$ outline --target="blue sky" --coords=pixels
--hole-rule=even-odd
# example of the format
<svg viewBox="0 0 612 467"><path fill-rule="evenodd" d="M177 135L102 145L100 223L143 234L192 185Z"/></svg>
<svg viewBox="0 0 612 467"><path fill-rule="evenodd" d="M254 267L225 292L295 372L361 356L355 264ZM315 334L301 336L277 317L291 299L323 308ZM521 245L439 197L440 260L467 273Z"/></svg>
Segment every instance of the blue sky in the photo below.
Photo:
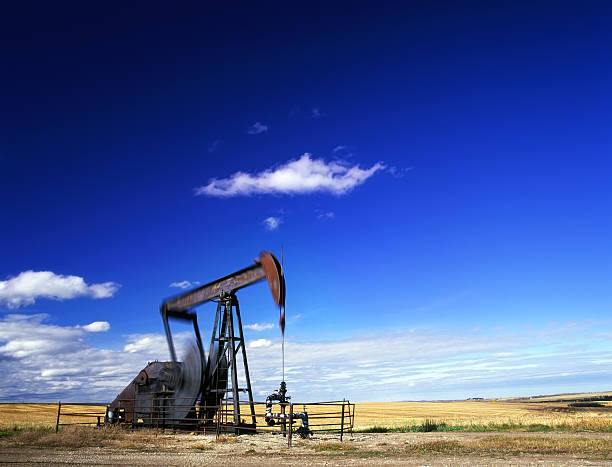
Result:
<svg viewBox="0 0 612 467"><path fill-rule="evenodd" d="M42 2L34 8L7 7L0 21L0 194L3 204L0 237L0 370L9 376L0 383L0 400L110 400L150 359L168 359L158 307L163 298L249 265L263 248L278 254L283 245L287 287L287 383L297 399L399 400L505 396L610 389L611 349L612 197L610 187L610 6L603 2L492 5L486 2L413 2L370 6L310 4L301 8L271 4L220 9L202 6L48 5ZM263 284L239 292L255 390L261 397L280 382L280 333L277 312ZM198 310L204 335L209 334L213 308L210 304Z"/></svg>

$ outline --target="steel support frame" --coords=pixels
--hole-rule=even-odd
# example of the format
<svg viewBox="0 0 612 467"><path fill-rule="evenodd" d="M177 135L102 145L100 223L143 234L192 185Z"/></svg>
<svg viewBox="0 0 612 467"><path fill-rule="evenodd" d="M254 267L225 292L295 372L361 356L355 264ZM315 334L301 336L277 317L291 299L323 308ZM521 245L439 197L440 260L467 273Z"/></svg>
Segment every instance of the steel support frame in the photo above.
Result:
<svg viewBox="0 0 612 467"><path fill-rule="evenodd" d="M227 395L231 393L233 409L234 426L237 431L241 423L240 404L240 395L241 390L238 385L238 363L239 351L241 351L246 383L246 391L248 395L252 424L256 424L255 411L244 337L239 304L235 293L224 294L218 299L218 303L210 346L209 357L213 355L214 343L218 342L219 349L216 361L209 360L209 364L214 365L213 372L207 372L219 386L221 362L224 355L227 358L231 380L231 389L225 387L225 395L226 407L228 402ZM238 335L235 334L237 326Z"/></svg>

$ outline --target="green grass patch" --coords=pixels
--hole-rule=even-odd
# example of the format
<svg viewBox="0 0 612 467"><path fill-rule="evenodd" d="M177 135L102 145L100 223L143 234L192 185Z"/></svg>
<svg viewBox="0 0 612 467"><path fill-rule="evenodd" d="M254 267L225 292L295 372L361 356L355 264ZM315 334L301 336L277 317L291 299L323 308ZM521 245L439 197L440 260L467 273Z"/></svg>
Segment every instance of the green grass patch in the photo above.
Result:
<svg viewBox="0 0 612 467"><path fill-rule="evenodd" d="M357 433L398 433L421 432L506 432L510 431L529 432L612 432L612 424L608 423L590 423L549 425L537 423L531 424L526 424L509 421L504 423L474 424L458 425L450 425L440 421L426 421L425 423L416 425L408 425L397 427L392 427L376 426L353 430Z"/></svg>
<svg viewBox="0 0 612 467"><path fill-rule="evenodd" d="M41 436L56 432L55 430L47 427L35 427L20 425L15 424L15 425L7 427L6 426L0 429L0 437L10 437L20 435L24 433L30 433Z"/></svg>
<svg viewBox="0 0 612 467"><path fill-rule="evenodd" d="M369 458L384 457L389 456L389 453L387 452L376 450L369 450L367 451L359 451L357 454L358 457L363 458Z"/></svg>
<svg viewBox="0 0 612 467"><path fill-rule="evenodd" d="M570 403L569 402L568 407L605 407L605 404L604 404L600 402L573 402L575 403Z"/></svg>

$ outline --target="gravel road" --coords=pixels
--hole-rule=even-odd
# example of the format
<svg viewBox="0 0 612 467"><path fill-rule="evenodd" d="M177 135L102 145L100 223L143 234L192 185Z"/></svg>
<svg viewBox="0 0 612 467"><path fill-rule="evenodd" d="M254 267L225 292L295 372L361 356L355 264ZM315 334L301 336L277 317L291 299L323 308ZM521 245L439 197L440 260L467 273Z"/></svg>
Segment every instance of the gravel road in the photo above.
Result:
<svg viewBox="0 0 612 467"><path fill-rule="evenodd" d="M493 437L521 437L558 439L574 438L612 441L612 434L604 433L395 433L391 434L356 434L347 437L342 445L337 437L318 436L311 440L294 440L293 448L288 448L285 439L278 435L266 435L244 436L216 441L214 436L194 434L164 434L159 436L154 443L148 442L138 445L137 440L119 440L114 446L72 448L16 446L6 439L0 443L0 464L7 465L39 464L52 466L71 464L98 465L194 466L207 465L268 465L272 464L293 465L369 465L468 466L512 465L521 466L582 466L611 465L610 460L598 459L578 453L564 456L554 455L488 456L476 455L415 454L406 452L406 446L439 441L474 442Z"/></svg>

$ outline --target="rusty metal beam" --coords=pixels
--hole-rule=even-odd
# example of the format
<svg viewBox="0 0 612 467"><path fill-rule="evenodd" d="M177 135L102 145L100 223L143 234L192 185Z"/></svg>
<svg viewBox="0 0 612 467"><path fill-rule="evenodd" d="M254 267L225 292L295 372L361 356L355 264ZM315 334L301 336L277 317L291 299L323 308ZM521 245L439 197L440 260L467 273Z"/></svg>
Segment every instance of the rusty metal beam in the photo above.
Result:
<svg viewBox="0 0 612 467"><path fill-rule="evenodd" d="M222 293L232 293L242 288L260 281L266 278L276 303L280 306L284 306L285 286L282 271L277 259L270 253L264 251L253 265L168 300L161 305L169 311L184 311L221 296Z"/></svg>

